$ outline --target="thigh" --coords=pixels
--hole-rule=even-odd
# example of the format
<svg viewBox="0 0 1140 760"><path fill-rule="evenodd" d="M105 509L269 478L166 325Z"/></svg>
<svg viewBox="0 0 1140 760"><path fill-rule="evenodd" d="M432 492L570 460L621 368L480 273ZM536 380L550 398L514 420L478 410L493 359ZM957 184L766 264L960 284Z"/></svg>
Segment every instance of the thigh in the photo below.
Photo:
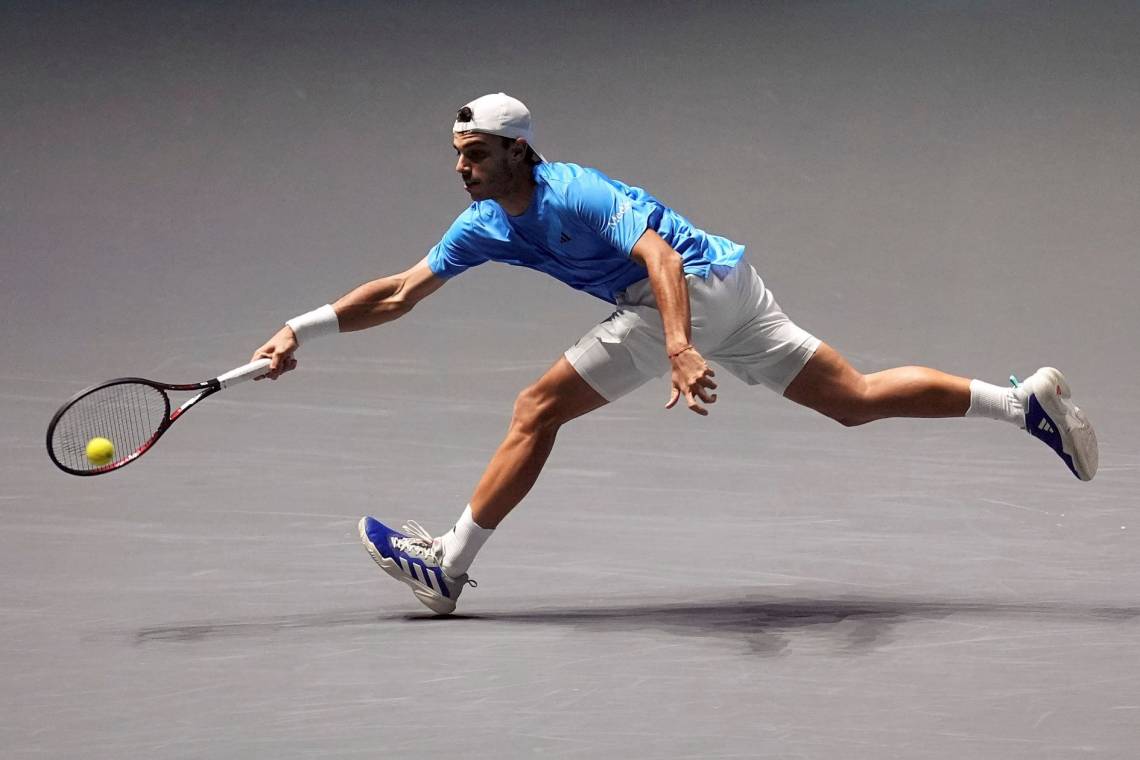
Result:
<svg viewBox="0 0 1140 760"><path fill-rule="evenodd" d="M524 392L533 400L553 419L562 424L605 405L609 401L587 383L564 355Z"/></svg>
<svg viewBox="0 0 1140 760"><path fill-rule="evenodd" d="M732 330L720 343L710 349L706 356L749 385L761 384L778 393L783 393L810 360L820 345L820 341L788 318L754 269L743 260L737 267L739 271L737 287L724 291L725 300L719 306L718 314L734 316L730 323Z"/></svg>
<svg viewBox="0 0 1140 760"><path fill-rule="evenodd" d="M845 358L829 345L821 342L811 359L804 365L802 369L788 385L783 395L790 400L825 414L841 413L850 408L852 403L861 398L865 387L865 377L847 362Z"/></svg>

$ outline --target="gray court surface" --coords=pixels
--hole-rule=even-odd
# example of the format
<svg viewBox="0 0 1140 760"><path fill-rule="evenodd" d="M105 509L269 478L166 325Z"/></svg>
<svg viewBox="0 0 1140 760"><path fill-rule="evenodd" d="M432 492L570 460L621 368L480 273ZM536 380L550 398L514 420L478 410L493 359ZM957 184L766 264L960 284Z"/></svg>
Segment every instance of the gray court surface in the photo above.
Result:
<svg viewBox="0 0 1140 760"><path fill-rule="evenodd" d="M649 4L5 3L0 11L0 326L0 755L6 758L611 757L682 758L1132 758L1140 756L1140 393L1136 392L1140 217L1140 10L1135 3L656 3ZM467 202L453 171L448 129L459 104L500 89L531 105L541 151L646 187L705 228L740 241L789 314L867 371L912 362L997 382L1047 364L1063 368L1100 434L1102 468L1093 483L1079 483L1045 447L1011 427L981 420L890 421L850 430L725 376L710 418L664 409L665 379L566 427L537 487L488 542L454 618L435 618L374 566L355 535L360 514L448 529L506 427L514 397L610 308L532 272L490 264L459 277L394 325L305 345L291 377L231 389L194 410L145 458L108 477L74 478L55 470L44 453L44 429L56 406L82 386L119 375L194 382L243 363L283 320L417 261Z"/></svg>

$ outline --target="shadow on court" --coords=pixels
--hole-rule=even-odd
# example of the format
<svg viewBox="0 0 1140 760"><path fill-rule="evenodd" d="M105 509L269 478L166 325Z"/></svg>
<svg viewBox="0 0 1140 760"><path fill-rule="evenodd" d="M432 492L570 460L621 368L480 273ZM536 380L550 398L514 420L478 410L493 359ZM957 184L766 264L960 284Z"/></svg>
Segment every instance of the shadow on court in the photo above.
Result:
<svg viewBox="0 0 1140 760"><path fill-rule="evenodd" d="M135 644L162 642L197 642L214 638L277 636L289 633L352 627L463 626L513 625L568 627L600 633L657 631L682 636L734 640L746 646L751 653L764 656L779 655L800 632L817 634L830 649L854 653L869 652L892 642L899 625L943 620L952 617L962 624L988 625L1002 619L1066 623L1086 621L1126 622L1140 617L1140 607L1103 607L1059 602L1037 603L1003 603L965 600L933 601L862 598L763 600L744 598L721 601L562 607L448 616L377 613L373 610L279 616L257 620L181 624L141 628L134 635Z"/></svg>

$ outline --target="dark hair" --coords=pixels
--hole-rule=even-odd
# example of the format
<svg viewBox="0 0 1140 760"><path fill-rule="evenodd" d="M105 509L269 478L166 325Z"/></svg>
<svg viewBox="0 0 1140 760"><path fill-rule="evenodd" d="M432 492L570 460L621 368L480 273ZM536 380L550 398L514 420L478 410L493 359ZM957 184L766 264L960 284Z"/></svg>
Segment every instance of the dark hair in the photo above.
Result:
<svg viewBox="0 0 1140 760"><path fill-rule="evenodd" d="M528 144L524 159L529 166L534 166L542 163L534 149ZM515 138L500 136L503 148L508 148L515 143Z"/></svg>

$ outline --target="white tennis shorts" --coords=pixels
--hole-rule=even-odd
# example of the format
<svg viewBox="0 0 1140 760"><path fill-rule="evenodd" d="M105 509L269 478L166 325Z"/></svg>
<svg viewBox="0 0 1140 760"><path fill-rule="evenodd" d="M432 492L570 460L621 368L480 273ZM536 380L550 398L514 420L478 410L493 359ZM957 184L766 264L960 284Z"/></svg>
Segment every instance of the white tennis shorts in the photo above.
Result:
<svg viewBox="0 0 1140 760"><path fill-rule="evenodd" d="M818 339L791 321L783 312L753 267L744 259L732 268L714 267L705 280L696 275L685 275L690 301L692 344L702 355L750 385L763 384L781 395L821 344ZM581 377L608 401L613 401L672 369L665 350L663 322L648 278L635 283L617 297L617 309L610 317L589 331L564 355Z"/></svg>

